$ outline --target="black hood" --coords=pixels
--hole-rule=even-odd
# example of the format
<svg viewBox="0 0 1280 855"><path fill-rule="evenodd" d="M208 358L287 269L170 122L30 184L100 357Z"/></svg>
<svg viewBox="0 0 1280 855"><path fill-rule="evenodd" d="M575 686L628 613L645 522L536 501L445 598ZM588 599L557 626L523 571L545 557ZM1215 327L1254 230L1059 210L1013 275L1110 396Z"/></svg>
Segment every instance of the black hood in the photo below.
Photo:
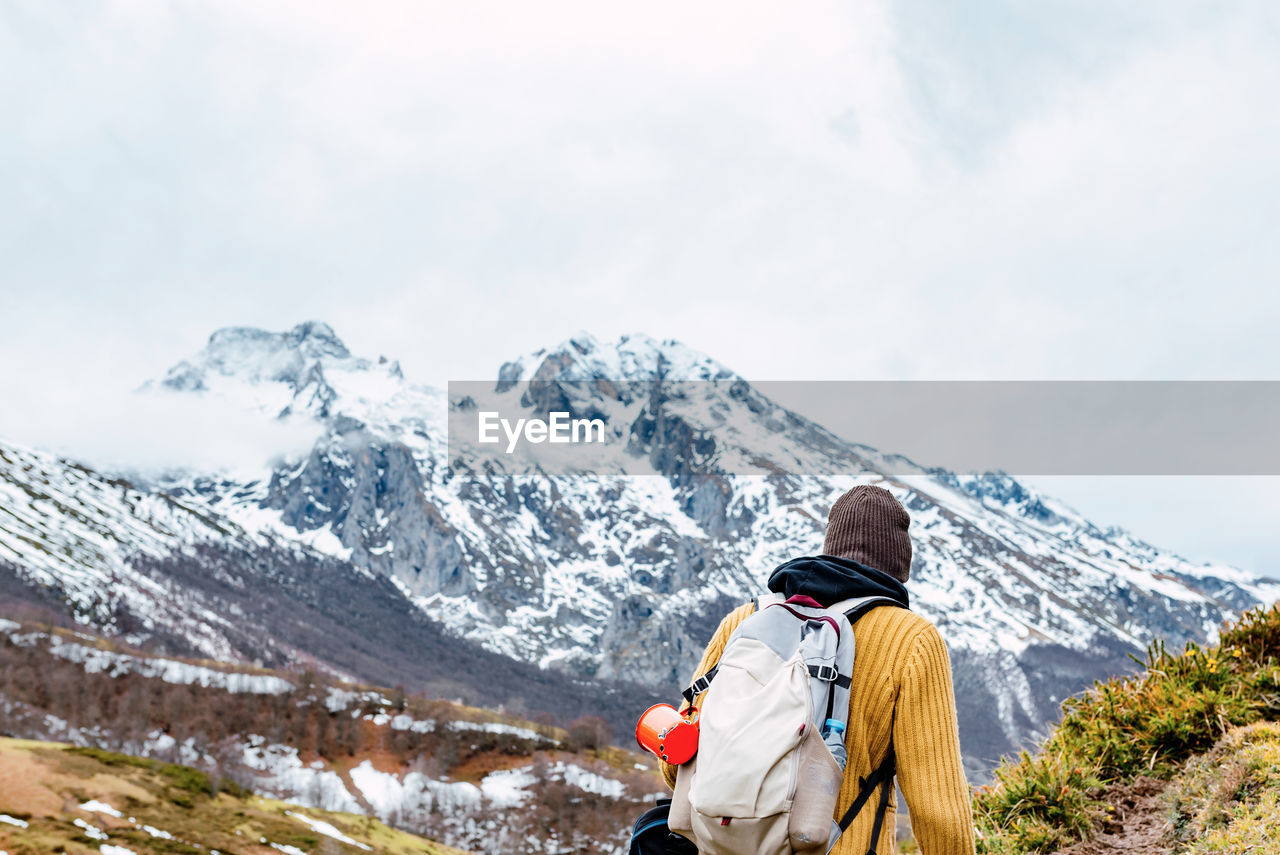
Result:
<svg viewBox="0 0 1280 855"><path fill-rule="evenodd" d="M903 583L886 573L852 560L829 555L820 555L793 559L775 568L768 581L768 590L788 596L807 595L825 607L846 599L871 596L885 597L895 601L905 608L909 607L908 593Z"/></svg>

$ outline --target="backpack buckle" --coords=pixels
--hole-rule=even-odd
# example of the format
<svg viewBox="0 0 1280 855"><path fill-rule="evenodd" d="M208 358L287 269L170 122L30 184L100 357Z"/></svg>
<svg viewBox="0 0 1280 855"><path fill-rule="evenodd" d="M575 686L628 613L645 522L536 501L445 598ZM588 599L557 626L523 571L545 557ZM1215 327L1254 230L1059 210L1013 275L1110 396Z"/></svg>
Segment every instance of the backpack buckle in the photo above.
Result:
<svg viewBox="0 0 1280 855"><path fill-rule="evenodd" d="M718 671L719 666L718 664L705 674L698 678L688 687L681 694L689 704L693 704L696 697L707 690Z"/></svg>
<svg viewBox="0 0 1280 855"><path fill-rule="evenodd" d="M818 666L810 666L809 671L811 676L817 679L829 682L835 681L839 675L838 669L830 665L822 665Z"/></svg>

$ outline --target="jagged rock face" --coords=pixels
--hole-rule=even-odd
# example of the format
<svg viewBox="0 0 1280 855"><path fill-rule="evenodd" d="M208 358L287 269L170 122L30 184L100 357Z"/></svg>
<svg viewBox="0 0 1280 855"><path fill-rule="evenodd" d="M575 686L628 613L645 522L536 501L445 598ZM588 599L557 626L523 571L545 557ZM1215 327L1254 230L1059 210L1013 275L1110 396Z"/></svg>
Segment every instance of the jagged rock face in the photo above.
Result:
<svg viewBox="0 0 1280 855"><path fill-rule="evenodd" d="M474 591L474 580L464 569L456 532L423 493L422 476L410 451L400 443L380 441L360 428L344 433L331 433L315 447L301 467L273 472L263 507L280 510L282 522L302 532L325 528L335 534L353 562L399 579L414 596L439 593L460 597Z"/></svg>
<svg viewBox="0 0 1280 855"><path fill-rule="evenodd" d="M856 483L878 482L897 494L911 513L915 551L910 589L914 608L938 624L952 651L966 748L976 766L1037 734L1066 694L1120 668L1152 638L1205 640L1232 612L1278 596L1280 586L1225 567L1197 567L1112 529L1103 529L1010 477L962 477L944 472L899 479L876 451L854 445L775 404L722 365L679 345L636 336L605 344L586 335L502 365L496 386L532 416L557 410L600 420L652 474L630 478L605 472L542 476L509 472L487 461L448 458L443 394L406 382L395 363L354 358L326 325L311 323L281 334L239 329L216 332L203 352L170 370L163 385L171 391L219 397L269 418L313 418L324 434L304 460L287 461L255 483L222 481L197 473L168 487L208 518L304 544L392 582L401 595L455 634L505 656L582 676L637 681L668 695L685 681L721 615L763 591L770 570L790 557L820 552L826 512L834 498ZM769 439L764 448L739 446L712 427L730 419Z"/></svg>

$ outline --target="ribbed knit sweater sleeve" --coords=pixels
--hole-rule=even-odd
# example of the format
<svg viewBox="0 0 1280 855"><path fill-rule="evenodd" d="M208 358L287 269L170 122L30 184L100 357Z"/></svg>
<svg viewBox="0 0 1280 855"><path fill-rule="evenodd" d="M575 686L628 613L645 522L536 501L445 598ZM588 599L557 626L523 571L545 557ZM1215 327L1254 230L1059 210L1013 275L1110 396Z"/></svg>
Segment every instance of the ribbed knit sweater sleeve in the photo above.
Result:
<svg viewBox="0 0 1280 855"><path fill-rule="evenodd" d="M945 644L935 627L927 625L916 635L903 669L893 728L893 741L898 760L897 777L909 809L913 834L922 855L972 855L976 849L971 811L971 795L962 766L950 664Z"/></svg>
<svg viewBox="0 0 1280 855"><path fill-rule="evenodd" d="M739 624L754 612L754 604L749 603L740 607L723 618L712 638L709 642L699 663L689 680L690 684L717 664L732 634ZM662 775L669 788L674 789L678 767L659 760ZM682 702L679 707L682 712L690 705L686 702ZM695 699L695 704L700 702L700 696Z"/></svg>

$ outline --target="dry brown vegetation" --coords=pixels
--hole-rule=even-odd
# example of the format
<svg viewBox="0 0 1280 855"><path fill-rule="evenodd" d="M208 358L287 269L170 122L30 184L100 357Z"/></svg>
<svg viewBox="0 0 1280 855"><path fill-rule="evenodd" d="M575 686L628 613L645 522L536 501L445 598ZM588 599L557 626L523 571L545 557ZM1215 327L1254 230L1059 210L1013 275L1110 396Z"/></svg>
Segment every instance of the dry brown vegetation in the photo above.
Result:
<svg viewBox="0 0 1280 855"><path fill-rule="evenodd" d="M18 822L0 824L0 849L14 855L90 855L106 842L143 855L199 855L214 850L230 855L280 855L273 843L320 855L348 855L368 851L397 855L463 855L467 853L396 830L366 817L307 809L242 793L209 793L201 772L108 752L79 750L54 744L0 739L0 770L20 770L25 778L21 787L0 786L0 811ZM320 833L296 816L300 814L328 823L351 840L369 847L369 851ZM120 817L82 807L92 799L121 812Z"/></svg>
<svg viewBox="0 0 1280 855"><path fill-rule="evenodd" d="M533 723L397 689L374 691L339 683L317 672L269 672L289 679L294 688L279 694L232 693L219 688L177 684L137 674L88 673L83 664L53 654L47 643L17 643L6 633L0 633L0 734L35 736L46 734L49 714L76 730L77 740L98 748L135 754L146 753L168 763L181 759L176 748L156 751L156 735L163 734L210 761L202 764L200 793L241 795L255 786L255 773L240 765L245 737L259 734L269 743L294 747L305 764L318 760L341 774L368 759L378 770L397 773L416 771L432 778L476 783L495 770L528 766L535 779L530 802L500 817L509 841L494 851L520 853L528 840L554 836L566 852L600 852L600 841L616 839L642 809L644 798L662 788L655 772L635 768L640 755L611 746L609 726L599 716L583 716L562 725L545 714ZM556 762L570 763L623 782L628 795L620 800L588 793L550 773ZM442 837L441 817L420 815L390 817L395 825L430 836ZM377 716L402 714L437 725L426 732L392 728ZM530 735L446 726L461 721L505 723L524 728ZM44 626L40 632L62 633L67 641L121 651L109 642L86 638ZM326 703L334 689L362 693L344 708L331 710Z"/></svg>

